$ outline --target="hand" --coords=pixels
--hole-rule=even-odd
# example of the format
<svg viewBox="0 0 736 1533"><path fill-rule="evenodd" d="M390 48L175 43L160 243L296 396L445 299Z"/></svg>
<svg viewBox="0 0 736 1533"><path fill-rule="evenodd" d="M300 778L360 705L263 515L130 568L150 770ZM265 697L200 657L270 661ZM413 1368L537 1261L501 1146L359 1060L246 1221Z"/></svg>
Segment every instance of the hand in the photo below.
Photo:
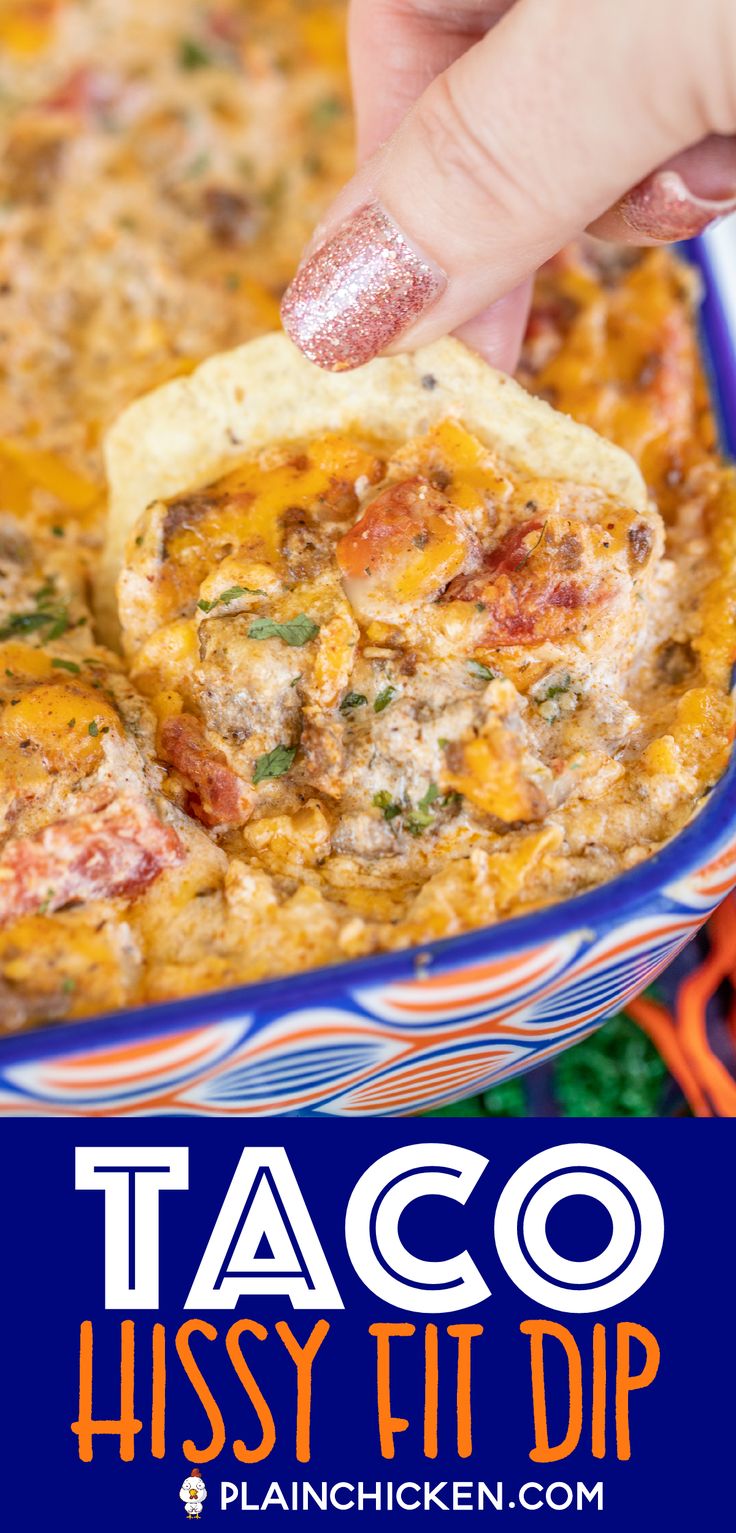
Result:
<svg viewBox="0 0 736 1533"><path fill-rule="evenodd" d="M585 228L605 238L643 244L692 236L715 218L736 208L736 4L730 0L499 0L354 0L349 31L361 169L331 206L281 307L284 327L308 357L332 370L361 365L379 352L413 348L452 331L503 368L515 366L525 323L531 280L536 268Z"/></svg>

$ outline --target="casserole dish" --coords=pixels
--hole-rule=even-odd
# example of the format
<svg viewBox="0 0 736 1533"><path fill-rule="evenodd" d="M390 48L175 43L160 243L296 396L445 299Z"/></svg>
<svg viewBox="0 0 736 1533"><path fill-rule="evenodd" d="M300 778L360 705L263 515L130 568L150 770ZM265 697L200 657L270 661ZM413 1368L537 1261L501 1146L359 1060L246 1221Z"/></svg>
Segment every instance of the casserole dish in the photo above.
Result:
<svg viewBox="0 0 736 1533"><path fill-rule="evenodd" d="M736 882L736 767L733 761L694 819L654 857L607 884L533 914L432 944L211 994L18 1035L0 1045L0 1108L7 1113L339 1114L344 1115L407 1113L447 1103L527 1069L594 1029L660 972ZM735 231L725 224L688 252L704 273L707 294L703 312L704 347L726 447L734 450L736 427L736 316L726 274Z"/></svg>

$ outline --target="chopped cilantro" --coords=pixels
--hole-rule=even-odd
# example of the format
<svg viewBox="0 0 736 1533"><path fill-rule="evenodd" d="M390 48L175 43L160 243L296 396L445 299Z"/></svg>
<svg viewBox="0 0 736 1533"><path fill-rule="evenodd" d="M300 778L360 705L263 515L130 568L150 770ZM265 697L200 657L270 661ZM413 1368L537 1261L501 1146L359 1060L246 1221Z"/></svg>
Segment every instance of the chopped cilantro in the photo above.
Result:
<svg viewBox="0 0 736 1533"><path fill-rule="evenodd" d="M181 173L183 180L191 180L203 175L210 165L211 157L207 152L202 152L191 160Z"/></svg>
<svg viewBox="0 0 736 1533"><path fill-rule="evenodd" d="M367 697L363 694L351 691L347 693L340 703L340 712L347 712L353 709L363 706L367 704Z"/></svg>
<svg viewBox="0 0 736 1533"><path fill-rule="evenodd" d="M572 678L567 673L560 681L552 684L541 694L536 699L538 703L553 699L565 693L570 690Z"/></svg>
<svg viewBox="0 0 736 1533"><path fill-rule="evenodd" d="M401 805L393 801L387 789L375 793L373 797L373 801L374 806L382 810L384 819L389 822L394 819L402 813Z"/></svg>
<svg viewBox="0 0 736 1533"><path fill-rule="evenodd" d="M5 639L9 637L39 631L44 628L49 629L45 635L46 640L58 638L65 632L69 625L68 617L63 610L46 610L13 614L0 631L0 639Z"/></svg>
<svg viewBox="0 0 736 1533"><path fill-rule="evenodd" d="M248 637L257 640L277 638L293 647L301 647L315 637L319 631L319 626L303 612L295 617L282 623L277 622L269 618L256 618L248 630Z"/></svg>
<svg viewBox="0 0 736 1533"><path fill-rule="evenodd" d="M81 668L77 663L59 658L53 658L51 662L53 668L62 669L74 674L79 674Z"/></svg>
<svg viewBox="0 0 736 1533"><path fill-rule="evenodd" d="M5 673L7 677L12 678L14 677L14 674L12 670L6 667L5 669Z"/></svg>
<svg viewBox="0 0 736 1533"><path fill-rule="evenodd" d="M311 112L312 125L317 128L322 128L328 126L336 119L344 114L345 108L343 101L338 96L329 96L323 98L315 104Z"/></svg>
<svg viewBox="0 0 736 1533"><path fill-rule="evenodd" d="M218 598L220 604L228 604L246 594L264 594L262 591L235 585L221 592Z"/></svg>
<svg viewBox="0 0 736 1533"><path fill-rule="evenodd" d="M39 914L44 915L48 912L51 901L54 897L55 891L53 887L48 887L46 897L39 907Z"/></svg>
<svg viewBox="0 0 736 1533"><path fill-rule="evenodd" d="M72 729L76 726L76 718L71 718L68 722L67 728Z"/></svg>
<svg viewBox="0 0 736 1533"><path fill-rule="evenodd" d="M288 747L280 743L272 750L259 756L256 760L253 781L255 785L263 781L278 778L288 772L296 754L297 746Z"/></svg>
<svg viewBox="0 0 736 1533"><path fill-rule="evenodd" d="M88 726L88 734L93 737L98 736L99 732L99 727L96 720L92 720Z"/></svg>
<svg viewBox="0 0 736 1533"><path fill-rule="evenodd" d="M61 989L64 994L70 994L76 989L76 981L71 977L66 977L62 983Z"/></svg>
<svg viewBox="0 0 736 1533"><path fill-rule="evenodd" d="M66 614L62 612L56 615L52 626L49 630L46 636L46 640L52 641L62 636L67 630L69 626L69 620ZM80 619L75 626L82 626L87 619Z"/></svg>
<svg viewBox="0 0 736 1533"><path fill-rule="evenodd" d="M497 673L486 665L474 659L467 661L467 668L474 676L485 681L489 681L497 679Z"/></svg>
<svg viewBox="0 0 736 1533"><path fill-rule="evenodd" d="M219 604L226 605L245 595L265 595L266 592L258 588L251 588L235 585L225 590L212 600L200 599L197 604L198 608L208 614Z"/></svg>
<svg viewBox="0 0 736 1533"><path fill-rule="evenodd" d="M374 701L374 712L379 713L386 709L396 694L396 688L391 685L387 685L376 697Z"/></svg>
<svg viewBox="0 0 736 1533"><path fill-rule="evenodd" d="M432 823L432 806L440 797L440 793L436 783L431 782L422 798L418 802L415 810L406 818L405 827L410 834L416 837L422 834L425 829Z"/></svg>
<svg viewBox="0 0 736 1533"><path fill-rule="evenodd" d="M428 788L417 806L419 810L427 810L440 796L438 787L435 782L430 782Z"/></svg>
<svg viewBox="0 0 736 1533"><path fill-rule="evenodd" d="M302 678L303 673L299 673L295 676L294 676L290 682L290 687L295 687Z"/></svg>
<svg viewBox="0 0 736 1533"><path fill-rule="evenodd" d="M65 535L64 528L59 525L53 525L51 529L52 535L56 538L61 538Z"/></svg>
<svg viewBox="0 0 736 1533"><path fill-rule="evenodd" d="M212 61L210 53L196 40L188 37L184 37L179 40L177 58L179 66L182 70L190 72L209 67Z"/></svg>

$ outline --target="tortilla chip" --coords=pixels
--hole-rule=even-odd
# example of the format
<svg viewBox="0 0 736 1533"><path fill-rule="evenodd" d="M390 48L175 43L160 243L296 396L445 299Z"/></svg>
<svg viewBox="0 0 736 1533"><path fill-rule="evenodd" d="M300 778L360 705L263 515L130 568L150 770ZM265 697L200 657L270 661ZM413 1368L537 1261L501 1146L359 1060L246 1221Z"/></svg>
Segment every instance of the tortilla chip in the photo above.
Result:
<svg viewBox="0 0 736 1533"><path fill-rule="evenodd" d="M611 497L638 511L647 507L647 492L640 472L627 453L525 391L508 376L494 370L460 342L448 338L411 353L377 359L360 369L339 374L323 372L305 359L283 333L273 333L207 360L190 375L173 380L130 405L113 425L105 441L105 457L110 492L108 532L98 593L98 614L108 636L116 630L115 586L131 531L148 504L208 484L238 462L274 444L300 441L329 432L356 432L397 445L447 418L455 418L511 466L537 477L566 480L604 489Z"/></svg>

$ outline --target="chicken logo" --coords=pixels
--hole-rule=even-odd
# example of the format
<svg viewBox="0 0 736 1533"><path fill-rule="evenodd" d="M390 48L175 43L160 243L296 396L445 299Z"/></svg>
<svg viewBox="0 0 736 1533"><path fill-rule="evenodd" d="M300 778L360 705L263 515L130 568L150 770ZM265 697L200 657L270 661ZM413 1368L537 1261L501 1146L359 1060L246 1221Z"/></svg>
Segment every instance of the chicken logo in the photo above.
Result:
<svg viewBox="0 0 736 1533"><path fill-rule="evenodd" d="M206 1487L197 1468L193 1468L190 1475L184 1480L179 1493L181 1499L184 1503L185 1514L189 1520L199 1520L203 1503L207 1495Z"/></svg>

